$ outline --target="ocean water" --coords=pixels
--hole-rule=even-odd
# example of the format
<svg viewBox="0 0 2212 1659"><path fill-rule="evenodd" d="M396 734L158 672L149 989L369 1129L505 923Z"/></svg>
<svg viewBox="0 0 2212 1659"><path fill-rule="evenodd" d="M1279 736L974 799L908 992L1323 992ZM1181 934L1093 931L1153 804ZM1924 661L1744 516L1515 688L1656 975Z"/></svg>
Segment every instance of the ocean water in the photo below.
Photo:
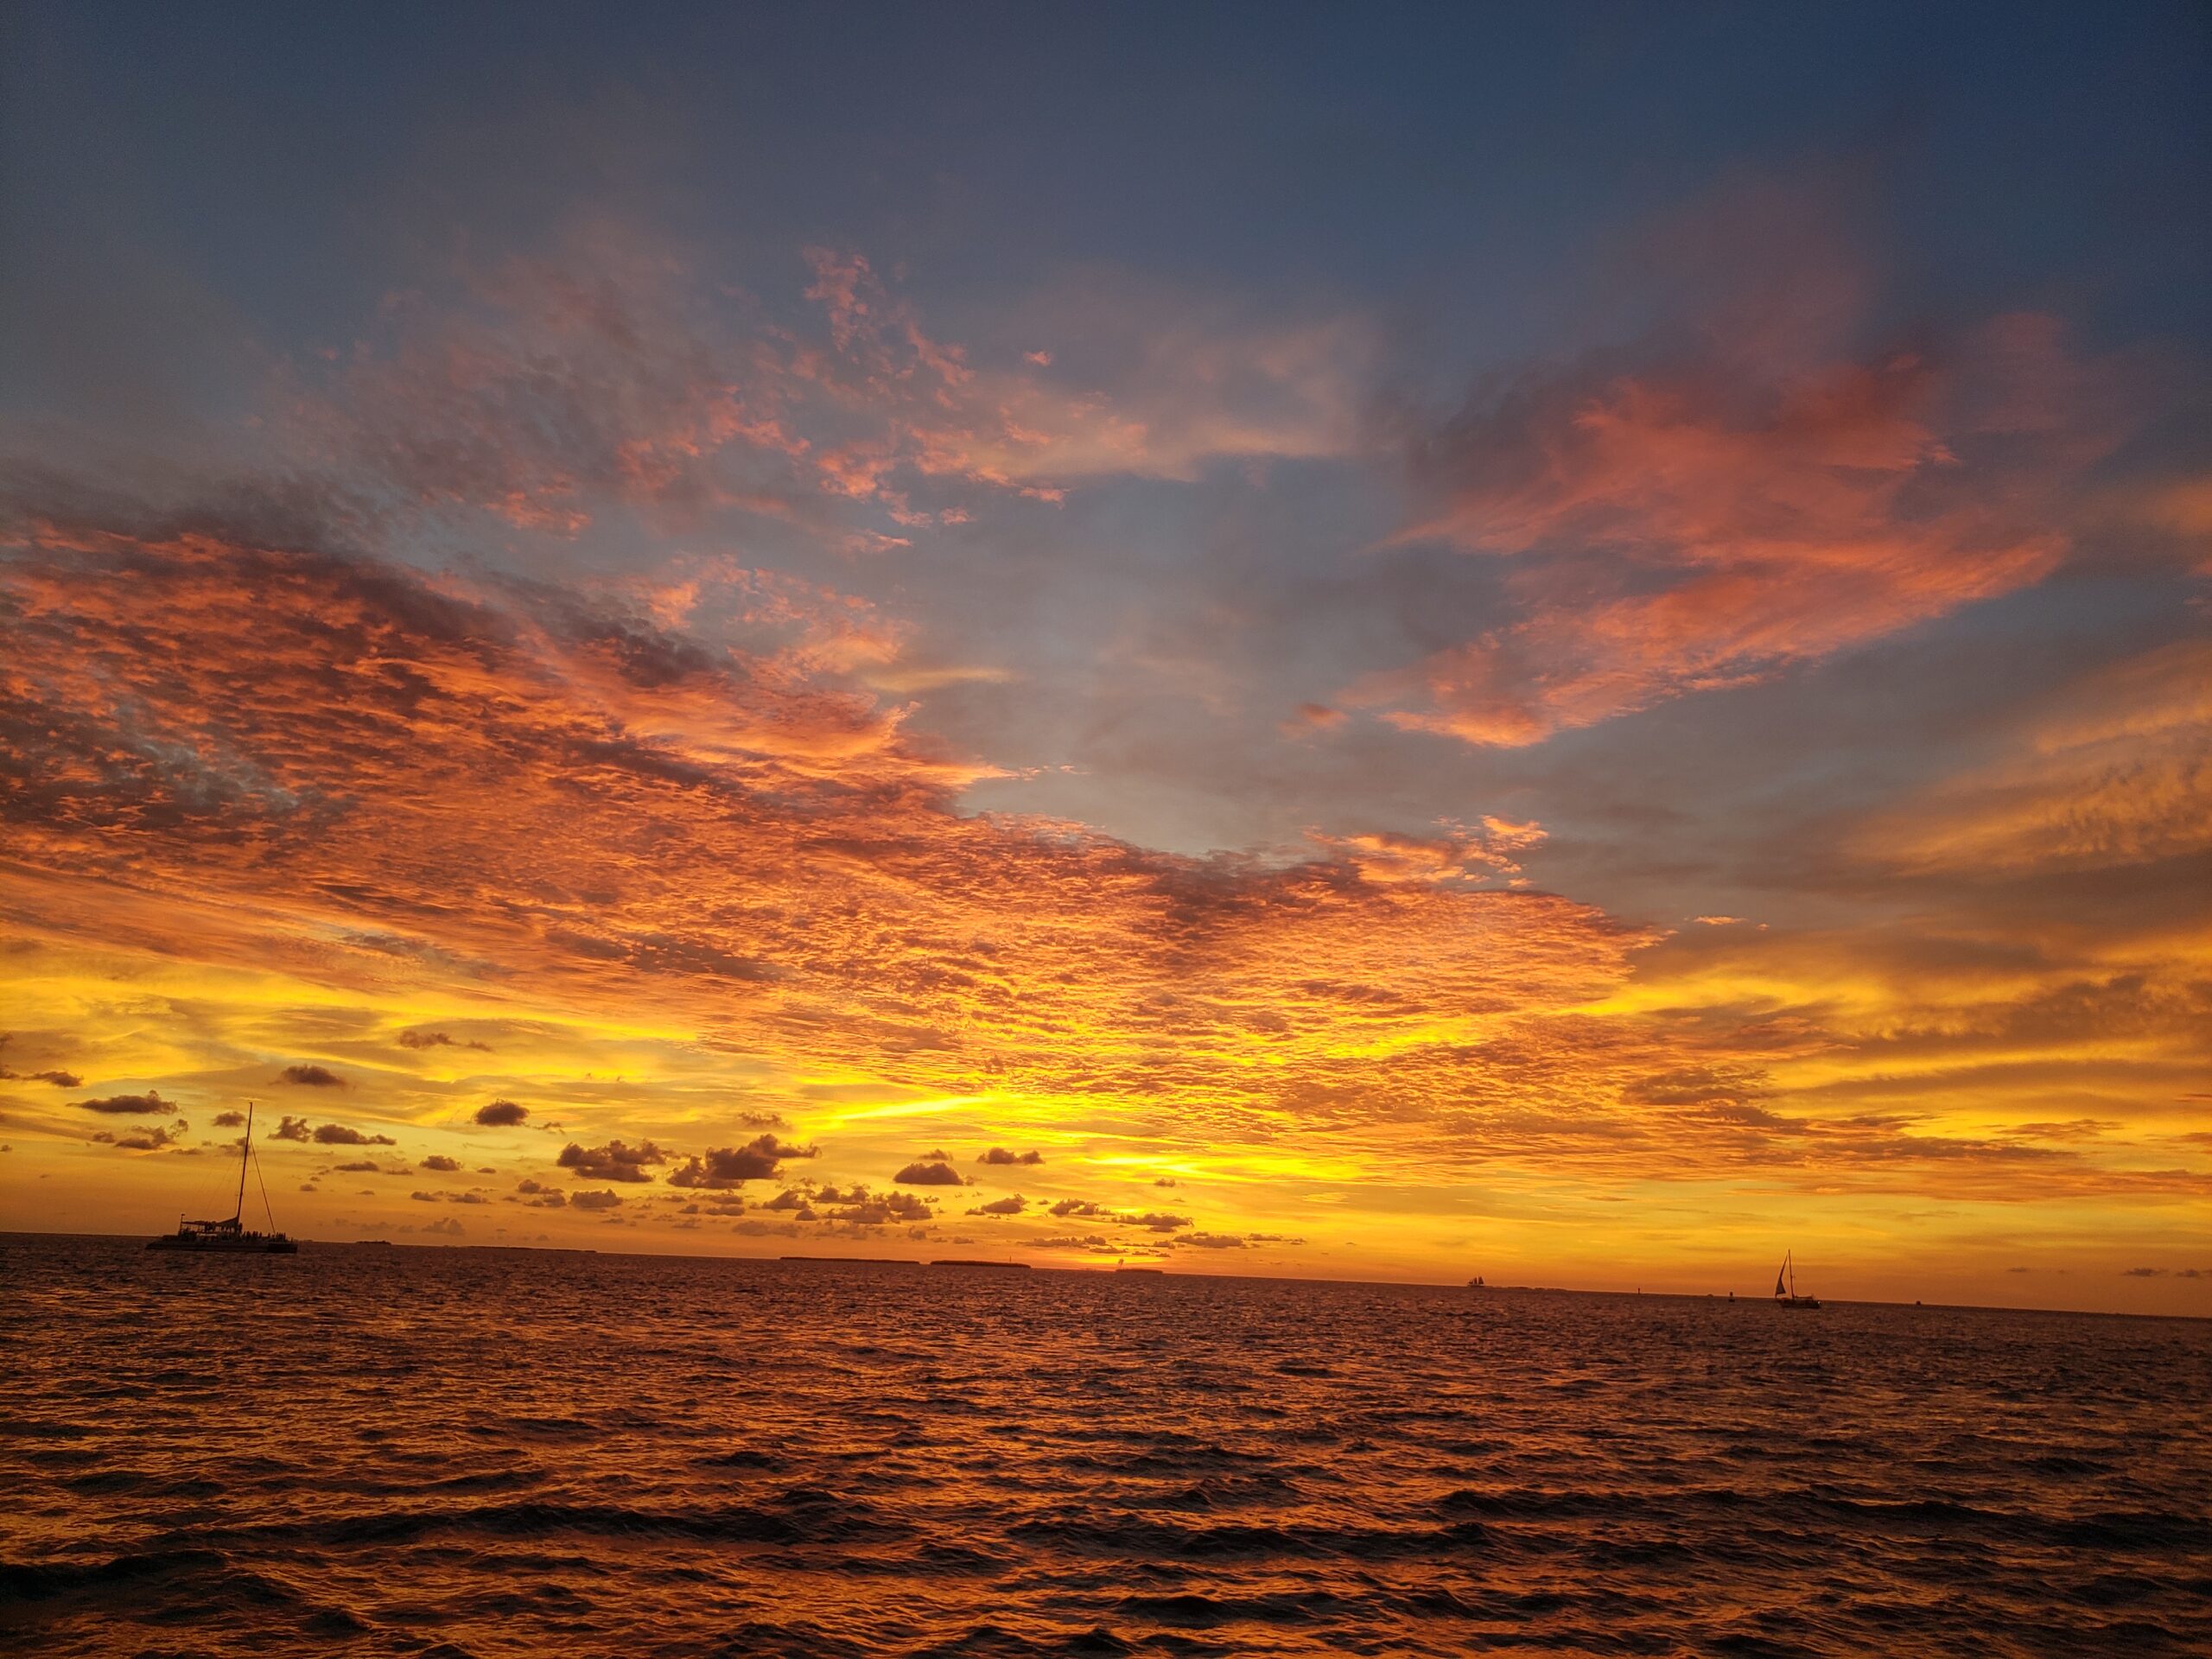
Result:
<svg viewBox="0 0 2212 1659"><path fill-rule="evenodd" d="M0 1254L0 1649L45 1655L1229 1655L1382 1653L2156 1655L2212 1651L2212 1325L2194 1322L1840 1305L1796 1314L1755 1302L1068 1273L331 1247L289 1258L199 1260L146 1254L135 1242L12 1238Z"/></svg>

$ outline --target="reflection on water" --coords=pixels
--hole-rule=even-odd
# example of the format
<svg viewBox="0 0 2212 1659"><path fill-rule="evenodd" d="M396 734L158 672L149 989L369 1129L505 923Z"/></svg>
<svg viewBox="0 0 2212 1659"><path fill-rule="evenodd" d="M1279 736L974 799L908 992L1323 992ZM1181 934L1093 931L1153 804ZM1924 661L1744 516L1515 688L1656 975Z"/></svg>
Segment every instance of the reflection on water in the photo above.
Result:
<svg viewBox="0 0 2212 1659"><path fill-rule="evenodd" d="M313 1247L297 1258L168 1259L119 1242L6 1240L0 1294L0 1648L58 1655L149 1651L278 1654L1458 1654L1490 1648L1636 1653L2184 1653L2212 1637L2205 1530L2212 1327L2202 1323L1834 1306L1811 1316L1741 1302L1078 1274Z"/></svg>

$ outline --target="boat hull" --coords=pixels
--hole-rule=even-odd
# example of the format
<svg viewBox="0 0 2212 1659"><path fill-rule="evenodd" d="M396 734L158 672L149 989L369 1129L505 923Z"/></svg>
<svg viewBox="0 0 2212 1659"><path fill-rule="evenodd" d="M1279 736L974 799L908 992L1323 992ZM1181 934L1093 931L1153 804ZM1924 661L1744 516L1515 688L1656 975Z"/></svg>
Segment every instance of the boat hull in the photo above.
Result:
<svg viewBox="0 0 2212 1659"><path fill-rule="evenodd" d="M171 1236L149 1241L146 1249L200 1255L297 1254L297 1243L283 1237L214 1240Z"/></svg>

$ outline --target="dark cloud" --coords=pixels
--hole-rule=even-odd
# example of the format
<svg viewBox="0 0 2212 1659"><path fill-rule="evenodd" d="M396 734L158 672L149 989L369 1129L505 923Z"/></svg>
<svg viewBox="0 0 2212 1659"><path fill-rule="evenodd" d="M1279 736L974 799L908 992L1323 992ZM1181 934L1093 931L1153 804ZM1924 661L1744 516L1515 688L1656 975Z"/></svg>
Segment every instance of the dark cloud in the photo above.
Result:
<svg viewBox="0 0 2212 1659"><path fill-rule="evenodd" d="M610 1190L580 1191L573 1194L570 1202L574 1207L587 1211L607 1211L620 1206L624 1202L620 1195Z"/></svg>
<svg viewBox="0 0 2212 1659"><path fill-rule="evenodd" d="M156 1090L142 1094L122 1095L77 1102L81 1109L104 1114L118 1115L168 1115L178 1110L175 1103L163 1099Z"/></svg>
<svg viewBox="0 0 2212 1659"><path fill-rule="evenodd" d="M1020 1195L1015 1194L972 1208L966 1212L970 1215L1009 1216L1021 1213L1027 1207L1027 1202Z"/></svg>
<svg viewBox="0 0 2212 1659"><path fill-rule="evenodd" d="M480 1125L499 1127L519 1125L529 1116L528 1108L517 1103L504 1099L496 1099L479 1108L474 1116L474 1122Z"/></svg>
<svg viewBox="0 0 2212 1659"><path fill-rule="evenodd" d="M268 1132L269 1137L276 1140L306 1142L315 1138L310 1126L305 1120L285 1115L275 1130Z"/></svg>
<svg viewBox="0 0 2212 1659"><path fill-rule="evenodd" d="M442 1154L428 1154L420 1160L419 1168L442 1173L455 1173L461 1168L460 1162L452 1157Z"/></svg>
<svg viewBox="0 0 2212 1659"><path fill-rule="evenodd" d="M213 1121L214 1126L219 1128L242 1127L245 1122L245 1115L233 1109L218 1114Z"/></svg>
<svg viewBox="0 0 2212 1659"><path fill-rule="evenodd" d="M380 1166L372 1160L364 1160L336 1166L336 1173L383 1173Z"/></svg>
<svg viewBox="0 0 2212 1659"><path fill-rule="evenodd" d="M995 1166L1035 1166L1043 1164L1045 1160L1041 1154L1034 1150L1025 1151L1018 1154L1009 1149L994 1146L979 1156L976 1161L982 1164Z"/></svg>
<svg viewBox="0 0 2212 1659"><path fill-rule="evenodd" d="M399 1033L397 1040L401 1046L412 1050L423 1050L441 1046L454 1046L489 1052L488 1045L473 1039L461 1044L443 1031L406 1031Z"/></svg>
<svg viewBox="0 0 2212 1659"><path fill-rule="evenodd" d="M779 1175L781 1161L787 1159L806 1159L817 1156L818 1149L783 1142L772 1134L764 1134L741 1147L710 1149L671 1173L669 1178L671 1185L690 1188L727 1189L753 1179L772 1179Z"/></svg>
<svg viewBox="0 0 2212 1659"><path fill-rule="evenodd" d="M963 1179L951 1165L949 1155L941 1150L933 1150L901 1168L893 1177L894 1182L904 1185L963 1185Z"/></svg>
<svg viewBox="0 0 2212 1659"><path fill-rule="evenodd" d="M91 1138L96 1141L114 1146L119 1149L154 1151L176 1147L190 1127L181 1121L173 1125L148 1126L130 1130L119 1135L103 1131L95 1133Z"/></svg>
<svg viewBox="0 0 2212 1659"><path fill-rule="evenodd" d="M342 1088L347 1086L344 1079L320 1065L309 1064L294 1064L284 1068L278 1075L277 1081L290 1084L321 1088Z"/></svg>
<svg viewBox="0 0 2212 1659"><path fill-rule="evenodd" d="M558 1165L586 1177L644 1184L653 1179L647 1166L666 1162L667 1154L649 1140L634 1147L616 1138L603 1147L591 1148L573 1141L567 1144L557 1159Z"/></svg>
<svg viewBox="0 0 2212 1659"><path fill-rule="evenodd" d="M1065 1198L1057 1201L1051 1206L1049 1213L1055 1217L1080 1217L1089 1218L1104 1218L1111 1214L1108 1208L1095 1202L1071 1198Z"/></svg>
<svg viewBox="0 0 2212 1659"><path fill-rule="evenodd" d="M395 1140L388 1135L366 1134L346 1126L334 1123L325 1123L313 1129L312 1139L317 1144L350 1146L396 1145Z"/></svg>
<svg viewBox="0 0 2212 1659"><path fill-rule="evenodd" d="M19 1072L0 1065L0 1080L42 1081L60 1088L70 1089L81 1086L82 1079L78 1074L61 1070L48 1070L28 1073ZM0 1033L0 1048L4 1048L10 1040L10 1034Z"/></svg>
<svg viewBox="0 0 2212 1659"><path fill-rule="evenodd" d="M1173 1239L1173 1243L1178 1246L1216 1249L1241 1249L1246 1248L1246 1239L1238 1236L1196 1232Z"/></svg>

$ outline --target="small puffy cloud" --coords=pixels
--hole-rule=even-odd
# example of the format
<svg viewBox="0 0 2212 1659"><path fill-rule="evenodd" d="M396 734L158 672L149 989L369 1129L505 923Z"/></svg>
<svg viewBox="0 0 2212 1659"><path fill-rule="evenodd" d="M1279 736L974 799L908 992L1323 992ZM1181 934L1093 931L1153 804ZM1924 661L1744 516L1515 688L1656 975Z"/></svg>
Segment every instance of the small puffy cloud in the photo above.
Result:
<svg viewBox="0 0 2212 1659"><path fill-rule="evenodd" d="M312 1128L306 1120L287 1115L283 1116L278 1126L275 1130L268 1132L269 1137L276 1140L306 1142L315 1138Z"/></svg>
<svg viewBox="0 0 2212 1659"><path fill-rule="evenodd" d="M496 1099L479 1108L474 1120L480 1125L495 1127L516 1126L523 1123L529 1116L528 1109L519 1103L504 1099Z"/></svg>
<svg viewBox="0 0 2212 1659"><path fill-rule="evenodd" d="M312 1139L316 1143L325 1145L360 1146L397 1144L392 1137L381 1135L369 1135L346 1126L334 1123L325 1123L313 1129Z"/></svg>
<svg viewBox="0 0 2212 1659"><path fill-rule="evenodd" d="M1008 1216L1020 1214L1027 1206L1022 1196L1015 1194L972 1208L967 1213L973 1215Z"/></svg>
<svg viewBox="0 0 2212 1659"><path fill-rule="evenodd" d="M1192 1218L1163 1212L1146 1212L1135 1215L1116 1215L1113 1219L1124 1224L1137 1226L1157 1232L1170 1232L1193 1225Z"/></svg>
<svg viewBox="0 0 2212 1659"><path fill-rule="evenodd" d="M372 1160L365 1160L336 1166L336 1173L382 1173L379 1166Z"/></svg>
<svg viewBox="0 0 2212 1659"><path fill-rule="evenodd" d="M1315 732L1332 730L1342 726L1348 718L1344 711L1326 704L1307 702L1298 705L1293 715L1280 723L1278 729L1285 735L1294 737Z"/></svg>
<svg viewBox="0 0 2212 1659"><path fill-rule="evenodd" d="M218 1114L213 1121L214 1126L219 1128L242 1127L245 1121L245 1115L233 1109Z"/></svg>
<svg viewBox="0 0 2212 1659"><path fill-rule="evenodd" d="M420 1160L419 1168L442 1173L455 1173L461 1168L460 1162L452 1157L442 1154L428 1154Z"/></svg>
<svg viewBox="0 0 2212 1659"><path fill-rule="evenodd" d="M1246 1240L1239 1236L1196 1232L1173 1240L1178 1246L1212 1249L1246 1249Z"/></svg>
<svg viewBox="0 0 2212 1659"><path fill-rule="evenodd" d="M457 1219L448 1217L427 1224L422 1229L422 1232L457 1237L464 1235L466 1230Z"/></svg>
<svg viewBox="0 0 2212 1659"><path fill-rule="evenodd" d="M624 1202L620 1195L610 1190L601 1190L576 1192L569 1200L575 1208L593 1211L608 1211L620 1206Z"/></svg>
<svg viewBox="0 0 2212 1659"><path fill-rule="evenodd" d="M524 1196L521 1201L536 1207L565 1207L569 1200L565 1191L542 1184L533 1179L524 1179L518 1184L517 1192Z"/></svg>
<svg viewBox="0 0 2212 1659"><path fill-rule="evenodd" d="M666 1162L667 1154L649 1140L634 1147L616 1138L603 1147L591 1148L573 1141L567 1144L557 1159L558 1165L586 1177L632 1183L647 1183L653 1179L647 1166Z"/></svg>
<svg viewBox="0 0 2212 1659"><path fill-rule="evenodd" d="M940 1150L934 1150L903 1166L893 1178L898 1185L952 1185L963 1184L963 1179L952 1166L948 1154Z"/></svg>
<svg viewBox="0 0 2212 1659"><path fill-rule="evenodd" d="M81 1109L99 1113L112 1115L171 1115L178 1109L175 1103L163 1099L156 1090L141 1094L127 1094L80 1101L77 1103Z"/></svg>
<svg viewBox="0 0 2212 1659"><path fill-rule="evenodd" d="M347 1086L341 1077L320 1065L309 1064L296 1064L288 1066L279 1072L276 1081L289 1084L320 1088L342 1088Z"/></svg>
<svg viewBox="0 0 2212 1659"><path fill-rule="evenodd" d="M711 1149L671 1173L671 1185L689 1188L725 1189L754 1179L776 1178L783 1160L813 1158L817 1149L783 1142L772 1134L764 1134L741 1147Z"/></svg>
<svg viewBox="0 0 2212 1659"><path fill-rule="evenodd" d="M993 1147L980 1155L976 1161L982 1164L995 1166L1035 1166L1044 1164L1042 1154L1033 1149L1017 1154L1001 1147Z"/></svg>
<svg viewBox="0 0 2212 1659"><path fill-rule="evenodd" d="M1049 1213L1055 1217L1079 1217L1092 1218L1107 1217L1110 1213L1107 1207L1091 1201L1064 1198L1055 1202L1050 1208Z"/></svg>

